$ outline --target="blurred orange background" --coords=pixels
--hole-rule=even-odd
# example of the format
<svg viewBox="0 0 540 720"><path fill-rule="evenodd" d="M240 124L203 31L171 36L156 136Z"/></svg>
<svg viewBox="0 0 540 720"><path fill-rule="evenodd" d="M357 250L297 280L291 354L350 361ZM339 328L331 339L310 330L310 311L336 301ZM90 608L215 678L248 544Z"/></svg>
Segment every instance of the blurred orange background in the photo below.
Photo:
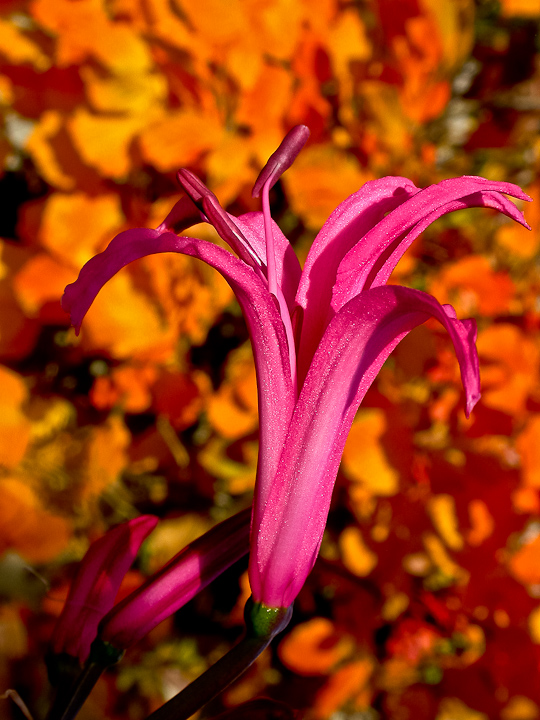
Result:
<svg viewBox="0 0 540 720"><path fill-rule="evenodd" d="M122 229L158 225L180 195L174 172L186 166L204 180L231 213L259 209L250 192L258 171L289 128L300 122L311 127L311 142L273 191L273 214L302 259L321 224L337 204L371 178L404 174L421 187L464 173L517 183L534 198L525 210L531 233L489 210L466 210L445 217L425 232L401 261L393 281L427 291L478 322L483 395L470 420L465 419L458 369L449 340L437 325L423 326L402 343L382 371L358 413L345 452L320 559L299 598L289 631L238 681L204 712L207 717L261 695L284 701L308 720L534 720L540 717L540 339L540 182L540 1L531 0L163 0L4 0L0 6L0 204L0 692L15 687L38 720L50 702L43 656L76 563L93 540L112 525L145 511L162 518L121 591L126 593L209 526L250 504L256 469L258 420L255 376L247 332L231 291L214 271L183 256L151 256L122 271L101 292L76 339L59 299L84 263ZM105 675L79 717L140 720L227 650L239 634L248 585L241 561ZM0 699L0 716L16 720L24 716L10 698ZM201 224L191 234L213 237Z"/></svg>

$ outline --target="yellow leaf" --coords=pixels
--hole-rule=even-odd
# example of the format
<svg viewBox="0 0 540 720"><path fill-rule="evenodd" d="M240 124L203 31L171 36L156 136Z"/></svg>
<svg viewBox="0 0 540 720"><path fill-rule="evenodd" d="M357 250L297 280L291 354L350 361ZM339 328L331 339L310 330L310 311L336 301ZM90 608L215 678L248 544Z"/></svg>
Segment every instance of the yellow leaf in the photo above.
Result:
<svg viewBox="0 0 540 720"><path fill-rule="evenodd" d="M483 713L474 710L465 705L462 701L456 698L443 698L439 706L439 710L437 715L436 720L489 720L488 716Z"/></svg>
<svg viewBox="0 0 540 720"><path fill-rule="evenodd" d="M328 35L328 50L335 74L341 82L346 82L351 76L350 62L355 61L366 62L371 57L372 47L365 27L357 10L352 8L343 10L338 14L335 22L331 25Z"/></svg>
<svg viewBox="0 0 540 720"><path fill-rule="evenodd" d="M88 349L97 349L108 352L115 358L150 357L169 357L176 337L163 323L157 311L144 294L135 289L128 272L124 271L113 277L99 293L84 321L81 336L83 346Z"/></svg>
<svg viewBox="0 0 540 720"><path fill-rule="evenodd" d="M283 178L291 204L295 212L299 214L309 226L316 229L320 228L337 205L359 189L371 177L361 169L356 159L349 154L328 146L311 146L304 150Z"/></svg>
<svg viewBox="0 0 540 720"><path fill-rule="evenodd" d="M378 409L363 409L357 415L348 436L343 455L342 466L347 476L356 483L360 484L368 494L378 496L392 496L398 491L399 483L399 476L397 472L389 463L380 442L383 435L386 431L386 419L383 411Z"/></svg>
<svg viewBox="0 0 540 720"><path fill-rule="evenodd" d="M31 4L31 13L37 21L57 36L56 61L58 66L67 66L80 63L92 56L112 71L119 71L127 69L133 72L145 72L152 63L149 50L144 40L126 23L110 21L100 0L78 0L74 2L67 0L56 0L52 3L47 0L34 0Z"/></svg>
<svg viewBox="0 0 540 720"><path fill-rule="evenodd" d="M433 18L438 32L443 54L442 61L447 68L452 69L462 64L470 53L474 40L475 7L473 0L421 0L420 5L424 7Z"/></svg>
<svg viewBox="0 0 540 720"><path fill-rule="evenodd" d="M353 574L362 577L368 576L378 563L378 556L368 548L363 539L360 529L354 526L351 526L344 529L339 538L339 544L343 563Z"/></svg>
<svg viewBox="0 0 540 720"><path fill-rule="evenodd" d="M464 585L468 581L469 573L452 560L439 538L433 534L429 533L425 533L422 538L425 549L436 571L430 575L426 581L426 585L433 589L437 589L455 584Z"/></svg>
<svg viewBox="0 0 540 720"><path fill-rule="evenodd" d="M23 458L29 443L31 431L31 423L22 411L22 406L28 396L28 390L22 377L7 368L0 366L0 386L2 390L0 397L0 467L9 468L14 468Z"/></svg>
<svg viewBox="0 0 540 720"><path fill-rule="evenodd" d="M51 63L50 59L42 52L38 45L33 42L11 22L0 18L0 54L8 60L12 65L20 65L28 63L34 66L38 71L42 72L46 70L50 67Z"/></svg>
<svg viewBox="0 0 540 720"><path fill-rule="evenodd" d="M0 554L9 549L15 550L30 562L39 563L49 562L64 550L70 537L71 530L66 520L45 510L41 505L36 495L31 488L19 479L12 477L8 477L0 479L0 491L2 498L0 505Z"/></svg>
<svg viewBox="0 0 540 720"><path fill-rule="evenodd" d="M118 480L128 461L127 451L132 437L120 417L112 414L106 422L93 429L91 436L86 448L86 462L84 466L85 483L83 487L83 498L99 495L111 484Z"/></svg>
<svg viewBox="0 0 540 720"><path fill-rule="evenodd" d="M67 127L77 151L84 162L109 177L119 178L127 174L131 165L131 160L129 154L129 146L135 136L147 123L147 116L114 117L94 115L84 108L80 106L67 121Z"/></svg>
<svg viewBox="0 0 540 720"><path fill-rule="evenodd" d="M45 110L27 140L25 146L26 151L30 154L42 177L54 187L67 191L75 188L75 179L62 166L55 149L54 142L64 127L65 119L61 113L55 110Z"/></svg>
<svg viewBox="0 0 540 720"><path fill-rule="evenodd" d="M165 76L155 73L142 73L130 71L104 78L91 66L81 67L80 74L85 83L87 96L92 107L96 112L142 114L146 113L154 106L165 102L168 89Z"/></svg>
<svg viewBox="0 0 540 720"><path fill-rule="evenodd" d="M218 119L198 110L192 109L183 109L176 111L171 111L144 129L140 136L139 140L144 158L162 172L176 170L184 166L192 164L199 158L201 154L214 148L223 140L224 130Z"/></svg>
<svg viewBox="0 0 540 720"><path fill-rule="evenodd" d="M67 194L63 193L53 193L46 201L38 236L40 243L67 264L78 269L105 246L118 230L124 219L121 209L120 200L118 194L106 194L93 197L81 192Z"/></svg>
<svg viewBox="0 0 540 720"><path fill-rule="evenodd" d="M371 658L367 657L355 661L337 669L322 688L317 693L314 705L315 717L323 719L330 717L350 700L358 696L367 684L374 670L374 662Z"/></svg>
<svg viewBox="0 0 540 720"><path fill-rule="evenodd" d="M194 513L187 513L180 517L161 520L146 542L145 551L146 561L148 565L147 570L150 573L157 571L184 547L209 530L212 524L208 519Z"/></svg>
<svg viewBox="0 0 540 720"><path fill-rule="evenodd" d="M458 529L458 522L456 514L455 502L453 496L445 494L431 496L428 501L427 509L433 523L445 543L450 549L458 551L463 548L463 539Z"/></svg>

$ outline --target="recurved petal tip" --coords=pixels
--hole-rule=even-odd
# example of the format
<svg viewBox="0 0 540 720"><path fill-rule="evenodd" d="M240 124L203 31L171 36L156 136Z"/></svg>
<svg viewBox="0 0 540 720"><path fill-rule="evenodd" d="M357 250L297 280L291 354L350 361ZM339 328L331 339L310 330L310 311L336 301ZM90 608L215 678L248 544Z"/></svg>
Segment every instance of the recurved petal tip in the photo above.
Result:
<svg viewBox="0 0 540 720"><path fill-rule="evenodd" d="M282 174L290 167L301 150L309 138L310 132L307 126L303 125L297 125L290 130L285 137L278 148L271 156L261 171L254 185L252 192L253 197L259 197L262 188L269 179L270 181L270 188L274 185Z"/></svg>

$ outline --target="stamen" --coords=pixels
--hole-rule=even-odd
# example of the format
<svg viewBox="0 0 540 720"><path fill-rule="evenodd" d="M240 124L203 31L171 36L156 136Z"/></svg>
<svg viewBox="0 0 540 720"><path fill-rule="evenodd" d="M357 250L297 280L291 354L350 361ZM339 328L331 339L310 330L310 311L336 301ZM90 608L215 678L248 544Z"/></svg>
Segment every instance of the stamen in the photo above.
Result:
<svg viewBox="0 0 540 720"><path fill-rule="evenodd" d="M201 216L199 210L190 197L183 197L177 201L162 223L156 229L160 232L164 232L170 230L178 234L201 221Z"/></svg>
<svg viewBox="0 0 540 720"><path fill-rule="evenodd" d="M266 259L268 283L269 290L273 295L277 297L278 289L275 256L275 246L272 228L272 223L269 198L269 191L271 187L271 178L268 178L263 187L262 192L262 205L263 213L266 248Z"/></svg>
<svg viewBox="0 0 540 720"><path fill-rule="evenodd" d="M177 178L179 183L186 193L202 212L202 199L211 192L192 172L186 169L180 169L177 173Z"/></svg>
<svg viewBox="0 0 540 720"><path fill-rule="evenodd" d="M191 200L203 215L203 220L212 224L220 236L240 258L258 272L259 276L264 277L261 262L247 240L222 207L214 193L208 188L192 173L186 169L180 169L177 174L178 181Z"/></svg>
<svg viewBox="0 0 540 720"><path fill-rule="evenodd" d="M202 202L204 212L209 221L214 227L222 239L226 241L233 250L237 253L240 258L253 267L262 268L262 262L251 247L248 241L239 229L224 210L215 196L212 194L205 197Z"/></svg>
<svg viewBox="0 0 540 720"><path fill-rule="evenodd" d="M282 291L277 281L277 275L275 255L275 245L273 233L269 199L269 191L272 185L272 177L268 177L262 188L262 200L263 214L266 248L267 270L268 285L269 291L276 299L287 337L291 375L295 396L297 395L296 351L293 330L289 310Z"/></svg>
<svg viewBox="0 0 540 720"><path fill-rule="evenodd" d="M259 197L261 190L268 182L270 190L283 173L290 167L301 150L309 138L310 132L306 126L302 125L297 125L289 131L277 149L270 157L266 164L261 171L254 185L252 192L252 196L256 198Z"/></svg>

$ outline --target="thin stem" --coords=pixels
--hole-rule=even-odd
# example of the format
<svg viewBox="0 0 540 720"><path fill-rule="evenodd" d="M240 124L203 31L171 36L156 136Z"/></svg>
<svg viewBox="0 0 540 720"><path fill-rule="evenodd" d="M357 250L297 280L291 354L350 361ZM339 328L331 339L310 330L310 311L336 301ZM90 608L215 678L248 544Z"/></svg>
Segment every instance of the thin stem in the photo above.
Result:
<svg viewBox="0 0 540 720"><path fill-rule="evenodd" d="M91 662L85 666L67 693L60 687L54 702L47 716L47 720L73 720L76 716L105 668L103 665Z"/></svg>
<svg viewBox="0 0 540 720"><path fill-rule="evenodd" d="M244 611L244 617L246 625L246 633L237 645L183 690L147 718L147 720L186 720L219 694L247 669L270 643L273 638L287 626L292 615L292 605L287 608L271 608L250 598L247 602Z"/></svg>
<svg viewBox="0 0 540 720"><path fill-rule="evenodd" d="M183 690L148 717L147 720L186 720L226 688L247 669L270 643L273 636L256 638L246 636L225 655Z"/></svg>

